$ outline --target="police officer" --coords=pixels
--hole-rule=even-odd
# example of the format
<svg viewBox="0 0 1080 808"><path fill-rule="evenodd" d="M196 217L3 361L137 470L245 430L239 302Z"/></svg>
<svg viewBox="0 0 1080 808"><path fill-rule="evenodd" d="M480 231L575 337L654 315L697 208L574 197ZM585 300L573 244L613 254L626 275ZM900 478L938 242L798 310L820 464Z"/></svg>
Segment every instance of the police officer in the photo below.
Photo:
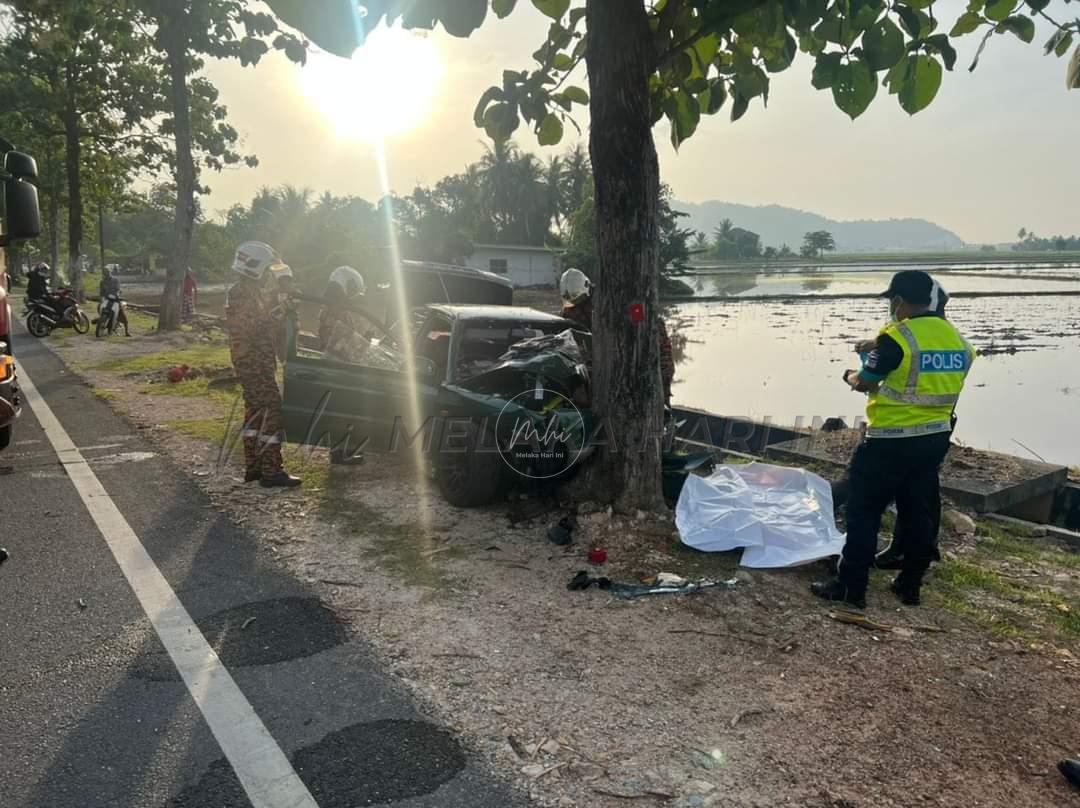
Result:
<svg viewBox="0 0 1080 808"><path fill-rule="evenodd" d="M854 453L850 468L850 492L847 508L847 539L835 579L810 586L816 596L864 608L869 571L874 562L882 513L895 498L899 518L904 524L905 548L900 572L891 585L892 591L907 605L919 604L921 581L931 561L940 517L939 469L949 448L953 412L976 353L960 333L931 306L934 281L926 272L910 270L897 273L882 296L889 299L892 324L878 337L861 370L846 371L843 378L852 389L869 394L867 436Z"/></svg>
<svg viewBox="0 0 1080 808"><path fill-rule="evenodd" d="M580 269L570 268L561 275L559 286L563 304L562 315L586 331L592 331L592 305L591 296L594 285ZM662 318L657 318L658 339L659 343L661 379L663 387L665 405L670 406L675 367L673 348L665 323Z"/></svg>
<svg viewBox="0 0 1080 808"><path fill-rule="evenodd" d="M243 391L245 414L243 433L246 472L245 482L259 481L263 487L298 487L302 481L284 471L281 450L283 435L280 394L275 375L279 342L277 332L280 326L264 297L264 287L277 285L277 274L292 274L271 246L261 242L246 242L237 249L232 269L241 277L227 292L225 316L233 365Z"/></svg>

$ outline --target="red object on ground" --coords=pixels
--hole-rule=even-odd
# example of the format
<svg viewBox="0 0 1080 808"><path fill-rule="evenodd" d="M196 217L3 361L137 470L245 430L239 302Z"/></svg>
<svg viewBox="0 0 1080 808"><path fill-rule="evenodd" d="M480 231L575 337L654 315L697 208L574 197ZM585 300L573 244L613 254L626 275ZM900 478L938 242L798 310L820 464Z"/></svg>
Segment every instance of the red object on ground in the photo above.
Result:
<svg viewBox="0 0 1080 808"><path fill-rule="evenodd" d="M629 315L631 322L636 323L644 322L645 318L645 306L641 303L635 303L630 305L629 310Z"/></svg>
<svg viewBox="0 0 1080 808"><path fill-rule="evenodd" d="M595 565L601 565L607 562L607 553L605 549L594 547L588 551L588 561Z"/></svg>
<svg viewBox="0 0 1080 808"><path fill-rule="evenodd" d="M187 374L188 366L184 365L182 366L174 366L168 371L167 378L172 383L178 383L184 380Z"/></svg>

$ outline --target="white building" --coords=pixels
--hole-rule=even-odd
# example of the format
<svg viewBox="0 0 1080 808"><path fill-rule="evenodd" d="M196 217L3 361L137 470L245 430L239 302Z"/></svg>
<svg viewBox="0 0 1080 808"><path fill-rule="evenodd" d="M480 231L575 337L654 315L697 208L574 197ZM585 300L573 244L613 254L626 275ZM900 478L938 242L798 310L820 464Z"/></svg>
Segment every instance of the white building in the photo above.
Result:
<svg viewBox="0 0 1080 808"><path fill-rule="evenodd" d="M545 247L481 244L474 244L473 254L465 260L466 266L507 276L515 287L552 287L557 285L561 269L559 252Z"/></svg>

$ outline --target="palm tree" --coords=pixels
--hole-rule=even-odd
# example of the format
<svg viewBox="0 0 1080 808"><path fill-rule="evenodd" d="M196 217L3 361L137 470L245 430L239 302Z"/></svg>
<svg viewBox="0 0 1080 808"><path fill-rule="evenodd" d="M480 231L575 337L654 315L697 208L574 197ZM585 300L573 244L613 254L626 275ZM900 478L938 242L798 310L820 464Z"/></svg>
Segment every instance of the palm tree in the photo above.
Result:
<svg viewBox="0 0 1080 808"><path fill-rule="evenodd" d="M562 198L563 208L561 212L563 219L569 219L581 206L592 186L592 173L591 162L587 151L583 144L579 143L567 151L563 159L562 174L562 181L563 187Z"/></svg>
<svg viewBox="0 0 1080 808"><path fill-rule="evenodd" d="M732 220L728 218L724 218L714 230L714 246L728 240L734 227Z"/></svg>
<svg viewBox="0 0 1080 808"><path fill-rule="evenodd" d="M554 156L549 159L544 175L547 191L546 204L557 230L561 231L564 219L563 189L563 159L558 156Z"/></svg>

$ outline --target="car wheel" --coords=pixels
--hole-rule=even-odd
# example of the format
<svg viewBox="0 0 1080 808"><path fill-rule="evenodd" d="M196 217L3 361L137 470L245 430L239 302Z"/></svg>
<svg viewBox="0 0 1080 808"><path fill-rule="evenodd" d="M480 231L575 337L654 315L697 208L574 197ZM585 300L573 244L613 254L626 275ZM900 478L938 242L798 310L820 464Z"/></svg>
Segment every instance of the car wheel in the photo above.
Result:
<svg viewBox="0 0 1080 808"><path fill-rule="evenodd" d="M465 451L440 451L436 458L436 480L441 494L448 503L457 507L475 507L492 504L497 501L506 488L509 470L491 440L479 440L481 433L475 425L470 425L468 435L463 438Z"/></svg>

